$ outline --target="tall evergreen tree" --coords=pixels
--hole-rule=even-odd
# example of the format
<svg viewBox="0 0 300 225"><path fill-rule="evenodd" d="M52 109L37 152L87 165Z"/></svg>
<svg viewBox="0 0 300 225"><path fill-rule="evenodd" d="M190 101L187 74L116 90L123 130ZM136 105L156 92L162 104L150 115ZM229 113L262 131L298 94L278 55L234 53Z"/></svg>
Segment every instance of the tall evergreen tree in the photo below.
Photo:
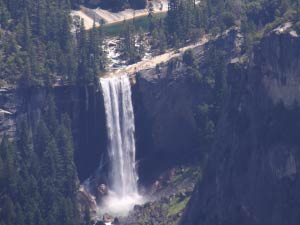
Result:
<svg viewBox="0 0 300 225"><path fill-rule="evenodd" d="M6 6L3 1L4 0L0 0L0 28L4 29L8 26L9 18L10 20L10 15L9 11L8 11Z"/></svg>
<svg viewBox="0 0 300 225"><path fill-rule="evenodd" d="M23 48L28 51L29 50L31 49L32 41L31 37L32 37L31 29L31 25L29 19L28 13L26 9L25 9L22 20L22 27L21 40Z"/></svg>
<svg viewBox="0 0 300 225"><path fill-rule="evenodd" d="M130 64L137 62L140 58L140 54L139 56L138 50L135 45L135 36L136 34L134 24L130 23L129 23L125 26L123 34L123 41L122 46L121 46L125 56L128 61L129 65Z"/></svg>

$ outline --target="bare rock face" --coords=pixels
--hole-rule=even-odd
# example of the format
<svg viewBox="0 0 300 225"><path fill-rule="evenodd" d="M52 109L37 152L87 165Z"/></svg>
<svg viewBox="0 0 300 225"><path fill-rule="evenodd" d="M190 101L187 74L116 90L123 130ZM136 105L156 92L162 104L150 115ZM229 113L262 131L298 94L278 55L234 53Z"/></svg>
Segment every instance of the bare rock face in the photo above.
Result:
<svg viewBox="0 0 300 225"><path fill-rule="evenodd" d="M95 213L97 205L95 200L93 196L88 193L90 192L86 191L83 187L81 187L77 195L77 201L78 205L79 213L82 217L85 215L86 210L88 210L93 213Z"/></svg>
<svg viewBox="0 0 300 225"><path fill-rule="evenodd" d="M142 182L145 182L144 177L153 178L157 176L160 172L165 170L168 166L177 164L181 161L187 160L192 152L196 151L197 141L197 131L196 122L194 116L194 107L197 101L200 102L203 100L203 96L209 95L210 90L206 89L198 90L182 75L178 76L167 72L167 66L161 66L159 74L154 70L144 71L136 77L136 83L133 89L134 107L136 123L137 156L139 161L139 172ZM177 68L180 72L181 63L178 60Z"/></svg>
<svg viewBox="0 0 300 225"><path fill-rule="evenodd" d="M280 33L272 33L269 38L273 38L271 42L264 38L260 48L261 54L256 63L261 63L261 67L263 75L263 83L268 93L272 100L275 104L281 101L287 106L289 107L293 105L295 101L299 101L300 97L300 91L299 87L300 79L299 73L300 73L299 51L300 47L299 36L291 31L292 32ZM292 45L292 48L288 47Z"/></svg>
<svg viewBox="0 0 300 225"><path fill-rule="evenodd" d="M103 184L100 184L97 188L95 192L95 195L97 204L101 204L103 200L103 197L107 196L108 194L109 189L108 189L107 185Z"/></svg>
<svg viewBox="0 0 300 225"><path fill-rule="evenodd" d="M108 193L108 189L106 185L105 184L101 184L100 186L99 184L98 191L102 196L109 194Z"/></svg>
<svg viewBox="0 0 300 225"><path fill-rule="evenodd" d="M298 225L300 220L300 172L300 113L298 105L300 101L299 89L300 83L300 38L296 33L279 29L264 37L259 45L255 49L252 62L248 64L232 63L229 67L229 91L226 102L219 124L213 150L207 164L202 182L198 184L190 201L181 222L182 225L213 225L218 224L225 225L229 224L260 225L266 224L273 225Z"/></svg>
<svg viewBox="0 0 300 225"><path fill-rule="evenodd" d="M112 216L106 213L103 215L103 222L106 223L112 223L114 219Z"/></svg>
<svg viewBox="0 0 300 225"><path fill-rule="evenodd" d="M167 64L157 65L156 68L142 71L136 77L136 82L133 88L133 95L134 109L136 117L136 125L137 155L139 162L139 172L142 183L147 179L151 179L155 177L162 171L175 165L196 159L202 153L206 146L202 145L199 147L199 136L196 118L196 107L204 103L212 103L214 100L214 89L205 84L198 84L192 81L186 71L186 66L180 57L176 59L171 59ZM211 41L207 45L198 47L193 50L194 58L201 68L205 67L202 59L210 44L212 44L226 52L229 59L235 55L236 46L236 42L238 35L238 31L234 29L225 33L215 40Z"/></svg>

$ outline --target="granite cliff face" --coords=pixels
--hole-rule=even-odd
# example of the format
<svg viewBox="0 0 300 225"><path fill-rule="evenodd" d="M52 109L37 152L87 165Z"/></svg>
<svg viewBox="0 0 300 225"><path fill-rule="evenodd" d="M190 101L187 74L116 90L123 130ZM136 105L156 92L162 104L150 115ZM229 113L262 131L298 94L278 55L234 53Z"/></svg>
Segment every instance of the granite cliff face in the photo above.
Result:
<svg viewBox="0 0 300 225"><path fill-rule="evenodd" d="M195 81L192 77L181 57L172 59L166 64L159 65L154 69L145 70L136 75L136 83L133 88L134 105L136 117L136 127L137 151L139 163L139 172L142 183L153 178L166 169L180 164L198 160L203 157L203 153L209 146L203 143L199 143L199 129L197 109L201 104L215 104L215 89L214 85L209 85L205 80L208 74L207 67L207 57L209 50L213 47L218 49L224 52L226 60L233 58L238 54L239 50L240 35L237 29L231 29L204 45L193 49L193 55L196 67L203 75L202 81Z"/></svg>
<svg viewBox="0 0 300 225"><path fill-rule="evenodd" d="M193 152L198 151L197 146L197 128L194 114L196 105L202 101L205 96L210 95L209 90L197 90L182 74L178 77L171 73L167 75L167 70L157 74L152 74L156 71L150 70L137 77L137 83L134 90L136 121L137 126L136 135L137 139L138 157L140 161L140 172L141 178L150 178L157 175L156 172L161 172L172 165L189 160ZM180 68L180 62L176 65ZM166 70L166 68L161 69Z"/></svg>
<svg viewBox="0 0 300 225"><path fill-rule="evenodd" d="M229 65L229 92L220 119L213 149L204 172L203 181L198 184L190 201L181 222L182 225L212 225L218 224L225 225L229 224L258 225L295 225L299 223L300 217L300 196L299 192L300 184L299 168L300 164L300 113L298 105L300 100L299 90L300 82L300 37L285 25L275 30L263 38L255 50L250 63L238 63L238 60Z"/></svg>

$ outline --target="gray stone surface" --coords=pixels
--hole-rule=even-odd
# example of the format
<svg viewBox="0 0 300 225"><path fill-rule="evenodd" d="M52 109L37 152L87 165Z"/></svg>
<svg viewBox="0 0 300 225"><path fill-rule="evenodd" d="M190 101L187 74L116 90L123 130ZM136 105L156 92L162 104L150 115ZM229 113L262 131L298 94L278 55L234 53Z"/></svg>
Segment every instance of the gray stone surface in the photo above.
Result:
<svg viewBox="0 0 300 225"><path fill-rule="evenodd" d="M229 65L229 86L230 90L219 124L213 152L210 156L204 173L203 182L198 184L190 201L181 222L182 225L213 225L217 224L224 225L240 224L245 225L298 225L300 220L300 182L299 167L300 163L299 126L300 117L299 110L295 109L295 103L300 101L299 89L300 63L300 38L292 33L283 31L267 34L256 48L252 61L248 64L240 65L236 63Z"/></svg>

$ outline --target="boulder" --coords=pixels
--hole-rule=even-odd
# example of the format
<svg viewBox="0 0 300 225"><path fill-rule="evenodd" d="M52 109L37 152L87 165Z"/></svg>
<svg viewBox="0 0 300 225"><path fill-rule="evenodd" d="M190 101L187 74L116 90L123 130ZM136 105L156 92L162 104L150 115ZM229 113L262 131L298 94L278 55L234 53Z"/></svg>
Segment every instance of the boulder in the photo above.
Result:
<svg viewBox="0 0 300 225"><path fill-rule="evenodd" d="M106 213L103 215L103 222L106 223L112 223L114 219L110 214Z"/></svg>

